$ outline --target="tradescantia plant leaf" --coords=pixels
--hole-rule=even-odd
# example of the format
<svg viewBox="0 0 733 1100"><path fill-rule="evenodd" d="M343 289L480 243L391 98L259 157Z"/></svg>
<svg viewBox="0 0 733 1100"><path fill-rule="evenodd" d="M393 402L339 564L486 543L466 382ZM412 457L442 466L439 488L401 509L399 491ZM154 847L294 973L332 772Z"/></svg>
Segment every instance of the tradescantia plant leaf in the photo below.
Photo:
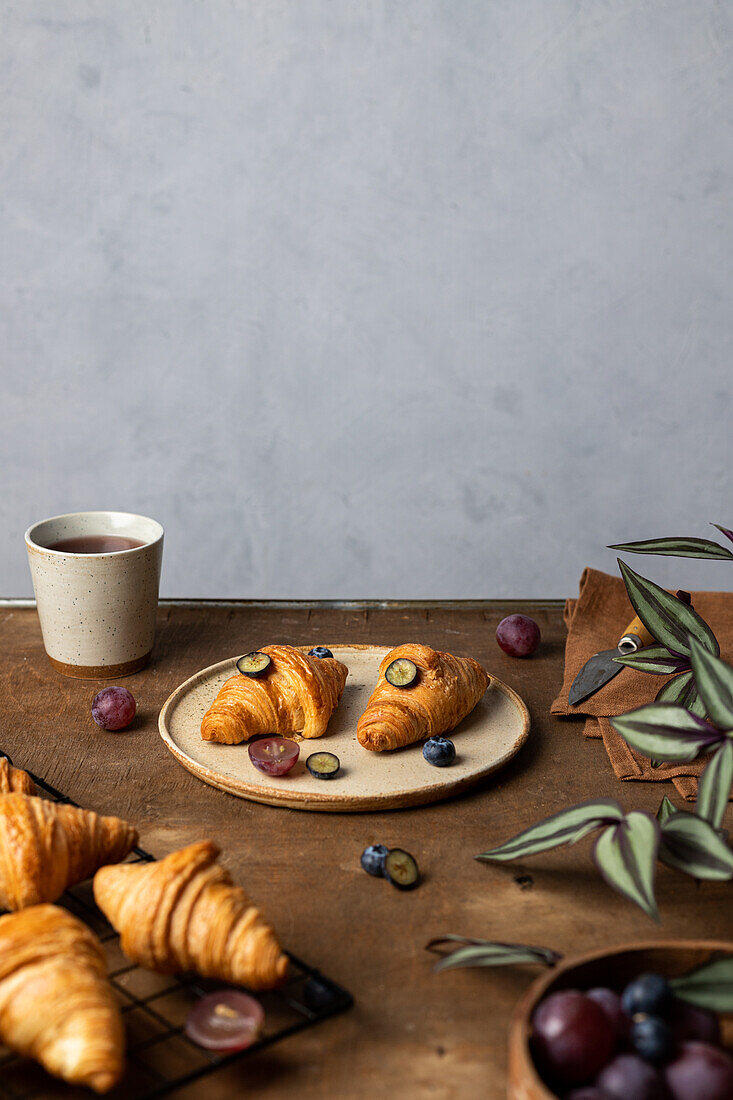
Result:
<svg viewBox="0 0 733 1100"><path fill-rule="evenodd" d="M612 658L615 662L640 671L657 675L666 675L679 673L688 670L691 664L687 657L671 653L665 646L649 646L638 650L633 654Z"/></svg>
<svg viewBox="0 0 733 1100"><path fill-rule="evenodd" d="M662 799L660 806L657 812L657 819L662 828L670 816L677 812L674 806L666 794Z"/></svg>
<svg viewBox="0 0 733 1100"><path fill-rule="evenodd" d="M695 684L711 720L722 730L733 730L733 668L723 660L710 653L694 639L690 639L691 649L690 657Z"/></svg>
<svg viewBox="0 0 733 1100"><path fill-rule="evenodd" d="M725 536L730 540L733 541L733 531L722 526L718 524L711 524L715 527Z"/></svg>
<svg viewBox="0 0 733 1100"><path fill-rule="evenodd" d="M687 975L672 979L670 983L675 996L689 1003L714 1012L725 1013L733 1013L733 957L726 957L708 964Z"/></svg>
<svg viewBox="0 0 733 1100"><path fill-rule="evenodd" d="M579 839L592 829L613 822L620 821L624 816L621 807L613 800L605 799L578 804L541 821L497 847L474 857L481 861L501 862L513 860L541 852Z"/></svg>
<svg viewBox="0 0 733 1100"><path fill-rule="evenodd" d="M641 554L650 554L666 556L711 559L722 559L733 560L733 552L713 541L694 537L660 538L610 546L609 548L617 551Z"/></svg>
<svg viewBox="0 0 733 1100"><path fill-rule="evenodd" d="M733 783L733 740L726 738L712 755L700 779L695 810L696 815L710 824L715 831L720 830Z"/></svg>
<svg viewBox="0 0 733 1100"><path fill-rule="evenodd" d="M525 945L489 941L448 934L432 940L426 945L427 949L434 951L449 945L458 945L451 953L444 956L435 966L435 971L457 968L472 967L503 966L521 964L532 964L553 967L563 956L547 948Z"/></svg>
<svg viewBox="0 0 733 1100"><path fill-rule="evenodd" d="M678 705L667 703L652 703L622 715L611 718L611 724L630 746L653 760L673 762L691 762L721 740L723 735L709 723Z"/></svg>
<svg viewBox="0 0 733 1100"><path fill-rule="evenodd" d="M698 879L724 881L733 879L733 853L725 841L710 823L695 814L675 812L662 825L662 838L659 850L659 857L661 861Z"/></svg>
<svg viewBox="0 0 733 1100"><path fill-rule="evenodd" d="M595 862L602 876L611 886L641 907L643 911L655 921L660 920L654 894L654 879L661 832L658 820L643 811L631 811L621 822L605 829L596 842L593 853Z"/></svg>
<svg viewBox="0 0 733 1100"><path fill-rule="evenodd" d="M705 706L697 690L691 670L678 676L664 684L655 697L655 702L666 703L674 703L679 705L696 715L704 718L706 714Z"/></svg>
<svg viewBox="0 0 733 1100"><path fill-rule="evenodd" d="M709 626L690 606L651 581L640 576L620 559L617 559L630 601L640 619L657 641L675 653L689 656L690 650L688 636L692 635L707 649L717 655L719 648L716 638Z"/></svg>

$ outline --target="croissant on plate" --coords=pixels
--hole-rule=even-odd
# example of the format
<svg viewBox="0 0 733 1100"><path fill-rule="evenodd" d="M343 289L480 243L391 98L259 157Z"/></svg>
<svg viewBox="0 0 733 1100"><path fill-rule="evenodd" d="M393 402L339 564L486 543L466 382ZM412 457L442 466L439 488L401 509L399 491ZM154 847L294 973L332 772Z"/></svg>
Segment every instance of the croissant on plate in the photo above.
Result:
<svg viewBox="0 0 733 1100"><path fill-rule="evenodd" d="M285 978L288 962L275 935L241 887L232 884L230 873L216 864L220 849L208 840L184 848L159 861L103 867L94 878L94 900L120 935L123 952L136 964L161 973L195 971L202 976L244 985L255 991L273 988Z"/></svg>
<svg viewBox="0 0 733 1100"><path fill-rule="evenodd" d="M379 667L379 680L357 725L357 737L362 747L374 751L396 749L420 740L442 734L455 728L474 708L482 697L489 683L489 676L478 662L471 658L461 658L418 644L405 644L394 649L385 656ZM402 688L388 682L384 674L389 665L398 658L406 658L417 666L417 678L410 686Z"/></svg>
<svg viewBox="0 0 733 1100"><path fill-rule="evenodd" d="M85 1085L100 1093L107 1092L121 1077L124 1065L124 1031L120 1012L107 977L102 945L84 924L66 910L45 904L0 917L0 1041L12 1049L39 1062L48 1072L70 1083Z"/></svg>
<svg viewBox="0 0 733 1100"><path fill-rule="evenodd" d="M238 673L227 679L201 722L201 735L204 740L237 745L258 735L301 735L303 739L319 738L326 730L330 717L340 701L348 673L347 667L334 658L317 658L288 645L271 645L259 650L271 658L270 666L260 676L252 677Z"/></svg>
<svg viewBox="0 0 733 1100"><path fill-rule="evenodd" d="M137 831L128 823L116 817L103 817L91 811L18 793L0 796L0 908L16 910L40 903L55 901L67 888L88 878L102 865L124 859L137 842Z"/></svg>
<svg viewBox="0 0 733 1100"><path fill-rule="evenodd" d="M37 793L35 785L28 773L12 765L6 757L0 757L0 794L5 794L13 792L17 792L32 796Z"/></svg>

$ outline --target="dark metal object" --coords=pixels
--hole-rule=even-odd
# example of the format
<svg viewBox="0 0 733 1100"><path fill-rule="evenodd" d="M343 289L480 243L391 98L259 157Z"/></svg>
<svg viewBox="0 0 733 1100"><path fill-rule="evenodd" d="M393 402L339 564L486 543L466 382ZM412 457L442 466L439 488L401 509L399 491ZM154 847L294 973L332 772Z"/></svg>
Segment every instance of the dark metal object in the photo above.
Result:
<svg viewBox="0 0 733 1100"><path fill-rule="evenodd" d="M121 1083L107 1095L110 1100L154 1100L257 1052L351 1007L354 1001L350 993L289 952L290 977L284 986L275 991L255 994L265 1010L264 1030L258 1042L247 1050L224 1056L202 1049L188 1039L183 1030L186 1016L194 1003L203 996L222 988L222 983L202 979L195 975L160 975L134 965L121 952L118 935L95 904L90 880L71 889L57 902L85 922L99 938L107 956L110 981L121 1004L127 1035L127 1068ZM60 1100L69 1095L69 1086L48 1076L38 1064L0 1047L0 1100ZM41 778L28 771L35 784L55 801L78 805ZM127 861L152 861L154 857L137 847Z"/></svg>
<svg viewBox="0 0 733 1100"><path fill-rule="evenodd" d="M622 637L615 648L597 653L587 661L575 678L568 693L568 701L570 705L576 705L594 694L620 672L624 666L614 660L619 656L626 656L635 652L643 645L636 635L628 634Z"/></svg>

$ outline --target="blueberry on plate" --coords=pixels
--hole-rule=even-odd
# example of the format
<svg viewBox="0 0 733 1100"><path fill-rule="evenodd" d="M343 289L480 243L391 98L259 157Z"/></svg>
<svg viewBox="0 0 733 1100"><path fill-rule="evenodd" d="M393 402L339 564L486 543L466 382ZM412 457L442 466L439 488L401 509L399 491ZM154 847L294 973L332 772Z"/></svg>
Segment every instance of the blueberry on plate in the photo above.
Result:
<svg viewBox="0 0 733 1100"><path fill-rule="evenodd" d="M306 766L310 774L316 778L320 779L329 780L334 778L340 770L340 760L335 754L324 751L320 751L312 754L306 759Z"/></svg>
<svg viewBox="0 0 733 1100"><path fill-rule="evenodd" d="M672 1059L675 1049L675 1040L671 1029L665 1021L657 1017L643 1015L634 1020L631 1030L631 1043L635 1050L645 1061L660 1065Z"/></svg>
<svg viewBox="0 0 733 1100"><path fill-rule="evenodd" d="M326 1011L332 1007L340 995L326 979L314 975L309 978L303 989L303 994L306 1005L312 1011L317 1013Z"/></svg>
<svg viewBox="0 0 733 1100"><path fill-rule="evenodd" d="M456 757L456 752L454 744L450 739L441 736L437 736L427 740L423 746L423 755L426 761L430 764L439 767L445 767L451 765L454 761Z"/></svg>
<svg viewBox="0 0 733 1100"><path fill-rule="evenodd" d="M331 650L326 647L316 646L309 650L309 655L320 659L329 658L333 658L333 654Z"/></svg>
<svg viewBox="0 0 733 1100"><path fill-rule="evenodd" d="M637 1014L642 1014L655 1016L664 1015L664 1011L668 1005L671 998L671 991L668 983L664 977L655 973L643 973L627 985L622 994L622 1006L627 1015L632 1018Z"/></svg>
<svg viewBox="0 0 733 1100"><path fill-rule="evenodd" d="M252 677L260 676L271 665L271 659L267 654L257 651L253 651L239 658L237 662L237 668L240 673Z"/></svg>
<svg viewBox="0 0 733 1100"><path fill-rule="evenodd" d="M398 848L390 850L385 860L385 876L392 885L402 890L411 890L419 884L420 874L416 860L407 852Z"/></svg>
<svg viewBox="0 0 733 1100"><path fill-rule="evenodd" d="M385 871L385 861L389 851L387 847L381 844L375 844L367 847L362 854L361 859L361 866L367 873L375 877L384 877Z"/></svg>
<svg viewBox="0 0 733 1100"><path fill-rule="evenodd" d="M391 662L385 671L385 677L388 682L394 686L404 688L411 686L417 678L418 673L417 666L410 660L406 658L398 658Z"/></svg>

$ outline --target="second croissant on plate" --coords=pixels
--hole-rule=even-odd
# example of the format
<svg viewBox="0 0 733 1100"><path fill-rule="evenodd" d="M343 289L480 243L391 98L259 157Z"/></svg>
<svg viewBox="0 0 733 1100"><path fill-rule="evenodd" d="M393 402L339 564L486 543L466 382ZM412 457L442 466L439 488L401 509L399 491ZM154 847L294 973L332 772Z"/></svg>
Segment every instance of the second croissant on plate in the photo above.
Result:
<svg viewBox="0 0 733 1100"><path fill-rule="evenodd" d="M471 658L458 657L418 644L406 644L389 651L380 664L378 682L357 725L357 737L363 747L372 751L391 750L453 730L475 707L482 697L489 683L489 676L478 662ZM401 658L410 661L417 667L417 679L409 687L398 687L387 681L385 673L390 664Z"/></svg>

